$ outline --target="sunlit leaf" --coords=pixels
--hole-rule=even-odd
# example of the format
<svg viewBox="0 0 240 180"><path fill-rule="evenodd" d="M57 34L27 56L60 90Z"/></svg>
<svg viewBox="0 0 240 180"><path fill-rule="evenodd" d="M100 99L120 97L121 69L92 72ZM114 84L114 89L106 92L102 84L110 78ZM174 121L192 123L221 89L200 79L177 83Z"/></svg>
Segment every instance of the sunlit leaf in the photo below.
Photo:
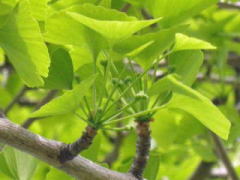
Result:
<svg viewBox="0 0 240 180"><path fill-rule="evenodd" d="M177 35L176 33L176 41L175 45L173 49L174 51L187 50L198 50L202 49L203 50L212 49L216 49L216 47L215 47L209 43L205 41L191 37L189 37L183 34L178 33Z"/></svg>
<svg viewBox="0 0 240 180"><path fill-rule="evenodd" d="M33 157L29 155L14 149L10 147L5 147L3 152L3 156L6 164L5 163L6 169L4 170L5 174L7 172L9 173L6 175L10 175L15 178L13 179L24 180L31 180L34 172L36 168L37 162ZM8 168L8 171L7 170Z"/></svg>
<svg viewBox="0 0 240 180"><path fill-rule="evenodd" d="M231 126L229 121L211 101L193 89L185 85L179 81L171 75L170 75L155 83L149 92L150 95L159 94L168 91L172 91L175 93L172 99L167 106L169 108L173 108L180 109L191 114L203 124L218 135L224 139L228 138L229 131Z"/></svg>
<svg viewBox="0 0 240 180"><path fill-rule="evenodd" d="M197 75L202 64L204 59L203 54L200 50L192 50L190 51L181 51L175 52L170 55L168 60L169 64L170 71L175 73L179 75L184 83L191 86L196 79Z"/></svg>
<svg viewBox="0 0 240 180"><path fill-rule="evenodd" d="M169 26L174 24L179 23L197 14L203 10L210 7L210 6L215 4L219 1L215 0L166 0L147 0L149 1L145 1L146 6L147 6L154 17L163 17L163 21L160 23L165 26Z"/></svg>
<svg viewBox="0 0 240 180"><path fill-rule="evenodd" d="M46 46L41 35L39 27L37 23L30 15L29 4L24 0L17 5L9 16L7 21L4 26L0 27L0 46L3 48L9 59L20 76L27 85L32 87L35 86L39 86L43 85L42 77L48 77L48 68L50 64L50 60Z"/></svg>
<svg viewBox="0 0 240 180"><path fill-rule="evenodd" d="M47 104L45 105L37 111L32 114L31 117L40 117L57 115L61 115L73 112L80 106L80 100L87 94L89 89L95 80L96 76L97 75L94 75L83 81L79 84L75 86L72 90L68 91L67 91L61 96L51 101Z"/></svg>
<svg viewBox="0 0 240 180"><path fill-rule="evenodd" d="M140 21L135 18L131 18L126 16L126 14L124 17L124 14L114 10L106 9L100 6L94 6L90 4L85 4L87 5L79 6L77 9L78 13L77 13L75 8L71 11L67 12L68 15L80 23L94 30L99 33L107 39L112 43L114 43L120 40L125 39L129 37L136 32L146 27L159 21L161 19L159 18L151 20L142 20Z"/></svg>

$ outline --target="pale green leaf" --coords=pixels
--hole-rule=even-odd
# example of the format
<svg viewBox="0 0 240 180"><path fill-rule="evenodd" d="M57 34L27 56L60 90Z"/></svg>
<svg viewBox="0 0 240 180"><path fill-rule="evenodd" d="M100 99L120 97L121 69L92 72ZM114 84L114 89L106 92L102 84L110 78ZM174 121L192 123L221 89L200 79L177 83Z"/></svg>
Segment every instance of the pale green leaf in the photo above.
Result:
<svg viewBox="0 0 240 180"><path fill-rule="evenodd" d="M87 4L80 7L77 9L81 12L77 12L79 13L73 12L67 12L68 15L80 23L94 30L99 33L107 39L112 43L125 39L131 36L131 35L144 28L159 21L161 18L154 19L150 20L137 20L133 18L127 18L119 12L114 10L106 9L100 6L99 7L91 5L92 4ZM82 12L78 9L83 9L84 11ZM95 14L93 17L93 13Z"/></svg>
<svg viewBox="0 0 240 180"><path fill-rule="evenodd" d="M39 21L44 21L46 19L47 15L48 8L47 4L48 0L29 0L31 9L31 11L34 17Z"/></svg>
<svg viewBox="0 0 240 180"><path fill-rule="evenodd" d="M204 59L203 54L200 50L191 50L189 51L178 51L171 54L168 59L169 69L170 67L171 72L178 74L181 78L183 83L187 84L187 85L191 86L196 79L197 75L202 64Z"/></svg>
<svg viewBox="0 0 240 180"><path fill-rule="evenodd" d="M102 139L102 135L99 133L94 139L92 144L91 147L88 148L88 149L81 153L81 157L82 156L86 158L91 160L92 161L97 161L98 159L99 152L101 148Z"/></svg>
<svg viewBox="0 0 240 180"><path fill-rule="evenodd" d="M160 23L164 26L169 26L174 24L179 23L189 18L190 18L199 13L203 10L210 7L210 6L215 4L219 1L217 0L147 0L145 4L148 8L153 16L156 17L163 17L163 19Z"/></svg>
<svg viewBox="0 0 240 180"><path fill-rule="evenodd" d="M117 53L133 58L134 60L145 68L146 68L153 63L152 62L156 59L168 48L173 44L176 31L180 30L183 27L173 27L175 28L171 28L152 33L150 33L142 35L136 35L131 37L116 44L113 48Z"/></svg>
<svg viewBox="0 0 240 180"><path fill-rule="evenodd" d="M204 50L211 49L216 49L216 47L205 41L195 38L186 36L186 35L179 33L177 33L176 36L176 41L175 45L173 49L174 51L187 50L200 50L200 49Z"/></svg>
<svg viewBox="0 0 240 180"><path fill-rule="evenodd" d="M49 173L47 175L45 179L43 180L73 180L73 178L67 174L57 169L53 168L51 168Z"/></svg>
<svg viewBox="0 0 240 180"><path fill-rule="evenodd" d="M0 45L4 50L17 72L26 84L31 87L43 85L42 77L48 77L48 68L50 64L50 60L47 48L40 33L40 29L36 21L31 17L29 8L29 4L24 0L22 0L14 9L9 16L7 21L0 29Z"/></svg>
<svg viewBox="0 0 240 180"><path fill-rule="evenodd" d="M52 8L56 10L60 10L65 9L71 7L75 5L81 5L79 4L90 3L95 4L100 0L60 0L58 1L53 2L55 3L50 4Z"/></svg>
<svg viewBox="0 0 240 180"><path fill-rule="evenodd" d="M3 153L4 158L7 165L10 171L12 176L19 180L31 180L34 172L36 168L37 162L33 157L27 154L20 151L14 149L10 147L5 147Z"/></svg>
<svg viewBox="0 0 240 180"><path fill-rule="evenodd" d="M192 98L188 96L178 94L174 96L173 95L172 101L169 103L168 107L170 108L174 108L182 110L192 115L197 119L204 125L215 133L222 138L226 140L228 137L230 129L230 123L228 119L222 114L220 110L209 101L207 99L203 100L198 100L194 98Z"/></svg>
<svg viewBox="0 0 240 180"><path fill-rule="evenodd" d="M174 96L167 106L169 108L173 108L180 109L191 114L203 124L215 133L224 139L227 139L230 129L231 125L229 121L211 101L193 89L185 85L179 81L172 75L169 75L162 79L161 79L153 85L149 91L149 94L152 95L158 94L169 91L173 91L175 93Z"/></svg>
<svg viewBox="0 0 240 180"><path fill-rule="evenodd" d="M0 16L6 15L7 14L11 12L11 11L17 3L19 1L17 0L1 0L0 3Z"/></svg>
<svg viewBox="0 0 240 180"><path fill-rule="evenodd" d="M4 52L2 48L0 48L0 64L1 66L4 62L5 61Z"/></svg>
<svg viewBox="0 0 240 180"><path fill-rule="evenodd" d="M73 60L74 70L75 71L82 65L93 62L93 61L97 56L99 52L105 45L105 41L98 34L67 16L62 11L61 13L57 13L48 18L46 22L45 31L46 31L45 36L46 41L58 45L62 45L68 49ZM64 26L61 24L65 24Z"/></svg>
<svg viewBox="0 0 240 180"><path fill-rule="evenodd" d="M98 4L100 5L107 8L111 8L111 1L113 0L100 0L102 1Z"/></svg>
<svg viewBox="0 0 240 180"><path fill-rule="evenodd" d="M50 116L67 114L73 112L80 106L80 102L83 97L87 94L89 89L95 80L96 76L97 75L93 75L87 79L83 81L79 84L74 87L73 90L67 91L61 96L56 98L45 105L37 111L32 114L31 117L41 117Z"/></svg>
<svg viewBox="0 0 240 180"><path fill-rule="evenodd" d="M152 152L151 154L150 152L150 156L146 167L144 171L144 177L148 179L149 180L156 180L159 168L160 162L160 155L161 154L157 153Z"/></svg>

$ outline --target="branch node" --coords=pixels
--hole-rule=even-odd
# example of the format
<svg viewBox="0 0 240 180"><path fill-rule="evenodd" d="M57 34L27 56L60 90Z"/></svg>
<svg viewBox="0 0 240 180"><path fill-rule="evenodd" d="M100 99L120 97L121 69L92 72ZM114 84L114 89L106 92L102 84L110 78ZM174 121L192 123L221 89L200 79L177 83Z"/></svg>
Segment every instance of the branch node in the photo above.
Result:
<svg viewBox="0 0 240 180"><path fill-rule="evenodd" d="M64 163L67 161L74 159L79 153L88 148L92 144L93 140L97 133L97 129L94 128L90 126L87 126L85 131L82 135L78 140L71 144L66 144L61 148L60 153L58 157L60 162L63 163Z"/></svg>

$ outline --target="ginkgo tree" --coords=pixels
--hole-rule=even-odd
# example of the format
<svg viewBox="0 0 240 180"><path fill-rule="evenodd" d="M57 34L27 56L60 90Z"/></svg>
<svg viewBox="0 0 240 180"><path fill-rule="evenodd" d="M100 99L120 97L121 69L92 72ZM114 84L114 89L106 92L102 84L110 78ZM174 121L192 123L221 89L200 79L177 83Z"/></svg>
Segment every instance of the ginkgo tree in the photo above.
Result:
<svg viewBox="0 0 240 180"><path fill-rule="evenodd" d="M213 169L223 165L227 172L225 176L218 178L237 180L239 169L231 159L237 156L240 120L237 108L239 93L238 76L240 67L235 60L240 52L239 39L239 5L234 2L220 2L214 0L63 0L0 0L0 80L1 84L0 91L0 141L1 145L0 164L0 179L39 180L67 179L100 180L156 180L166 178L172 180L195 180L214 179ZM230 148L230 154L225 150Z"/></svg>

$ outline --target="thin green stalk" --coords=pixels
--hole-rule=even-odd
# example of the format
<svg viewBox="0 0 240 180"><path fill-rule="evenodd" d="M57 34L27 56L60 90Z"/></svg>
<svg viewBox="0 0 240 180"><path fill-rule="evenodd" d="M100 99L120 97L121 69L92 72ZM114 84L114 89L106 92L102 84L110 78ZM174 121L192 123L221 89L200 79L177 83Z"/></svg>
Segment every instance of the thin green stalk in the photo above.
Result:
<svg viewBox="0 0 240 180"><path fill-rule="evenodd" d="M106 130L119 131L128 131L132 129L128 127L124 127L122 128L103 128L101 129Z"/></svg>
<svg viewBox="0 0 240 180"><path fill-rule="evenodd" d="M94 82L93 91L93 98L94 112L96 112L97 108L97 94L96 96L97 91L96 86L96 82ZM94 74L96 74L97 67L96 66L96 60L94 60Z"/></svg>
<svg viewBox="0 0 240 180"><path fill-rule="evenodd" d="M118 112L100 121L101 122L103 122L109 120L109 121L117 117L118 116L131 106L133 105L131 104L133 104L137 101L135 101L131 102L130 104L128 104L119 110L118 111Z"/></svg>
<svg viewBox="0 0 240 180"><path fill-rule="evenodd" d="M157 104L162 94L159 94L155 100L151 108L154 108Z"/></svg>
<svg viewBox="0 0 240 180"><path fill-rule="evenodd" d="M112 119L109 123L109 121L104 121L106 122L102 124L107 125L108 125L121 121L132 118L144 115L148 113L152 113L158 110L165 108L166 105L162 105L164 106L157 107L149 110L143 111L127 116L125 116L125 117L113 120Z"/></svg>
<svg viewBox="0 0 240 180"><path fill-rule="evenodd" d="M117 89L117 86L115 86L112 90L109 96L108 97L107 102L106 102L104 107L103 110L104 114L108 106L110 101Z"/></svg>
<svg viewBox="0 0 240 180"><path fill-rule="evenodd" d="M75 112L74 114L80 119L86 122L89 122L79 114Z"/></svg>
<svg viewBox="0 0 240 180"><path fill-rule="evenodd" d="M130 85L124 90L122 94L120 94L120 95L116 101L105 111L107 111L113 107L125 94L132 86L133 88L133 86L136 82L138 80L147 72L147 70L145 71L137 78L130 84L132 85Z"/></svg>
<svg viewBox="0 0 240 180"><path fill-rule="evenodd" d="M88 114L83 105L80 103L80 107L86 117L88 116Z"/></svg>
<svg viewBox="0 0 240 180"><path fill-rule="evenodd" d="M87 108L89 114L91 114L91 109L89 104L86 98L86 96L83 97L85 98L83 98Z"/></svg>

